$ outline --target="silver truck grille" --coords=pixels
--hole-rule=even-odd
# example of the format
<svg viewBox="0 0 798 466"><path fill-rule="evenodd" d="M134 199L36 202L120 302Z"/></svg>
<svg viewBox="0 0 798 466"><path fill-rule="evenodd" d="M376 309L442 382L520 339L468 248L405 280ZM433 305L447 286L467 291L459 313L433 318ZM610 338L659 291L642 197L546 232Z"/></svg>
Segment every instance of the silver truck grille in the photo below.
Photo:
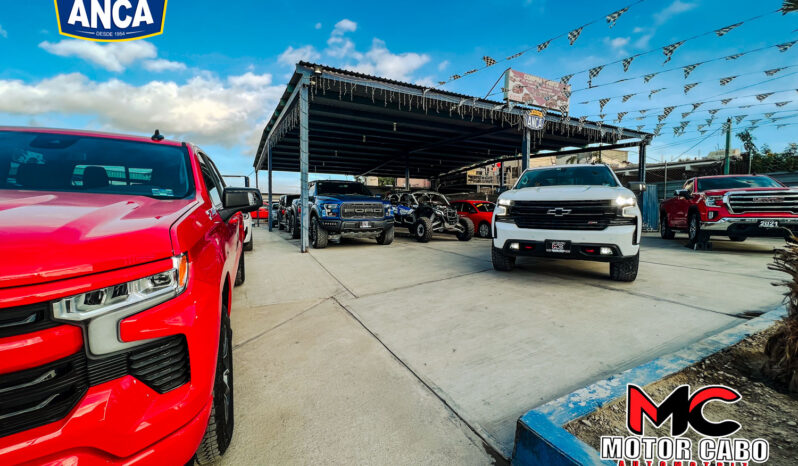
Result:
<svg viewBox="0 0 798 466"><path fill-rule="evenodd" d="M798 191L765 191L761 192L748 192L730 193L728 196L728 204L730 212L735 214L748 213L798 213Z"/></svg>
<svg viewBox="0 0 798 466"><path fill-rule="evenodd" d="M346 219L350 218L361 219L382 219L384 216L384 208L382 203L376 202L361 202L357 203L352 202L348 203L343 203L341 207L341 217Z"/></svg>

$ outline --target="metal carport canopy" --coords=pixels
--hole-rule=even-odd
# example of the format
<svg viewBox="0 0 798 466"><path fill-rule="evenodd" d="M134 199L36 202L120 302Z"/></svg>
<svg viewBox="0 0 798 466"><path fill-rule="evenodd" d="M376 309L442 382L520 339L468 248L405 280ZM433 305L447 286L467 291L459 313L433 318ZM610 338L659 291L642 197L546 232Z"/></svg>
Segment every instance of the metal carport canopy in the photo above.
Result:
<svg viewBox="0 0 798 466"><path fill-rule="evenodd" d="M301 172L301 192L306 194L307 172L435 179L439 176L499 161L522 158L521 154L544 156L568 147L594 150L599 148L586 146L598 144L605 149L640 145L644 168L645 146L651 140L651 134L552 113L546 114L543 131L525 131L522 120L529 108L425 87L307 62L300 62L263 133L254 160L256 170L269 168L269 189L271 193L271 171ZM307 217L303 211L302 232L302 251L306 249Z"/></svg>

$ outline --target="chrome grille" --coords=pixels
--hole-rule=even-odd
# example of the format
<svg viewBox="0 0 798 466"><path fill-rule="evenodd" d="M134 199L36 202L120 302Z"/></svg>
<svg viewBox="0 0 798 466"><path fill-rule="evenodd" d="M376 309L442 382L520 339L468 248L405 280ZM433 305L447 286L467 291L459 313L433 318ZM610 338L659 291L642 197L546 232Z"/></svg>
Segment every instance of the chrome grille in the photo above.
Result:
<svg viewBox="0 0 798 466"><path fill-rule="evenodd" d="M350 202L348 203L343 203L341 207L341 217L344 218L371 219L382 219L384 216L384 208L382 203L378 202Z"/></svg>
<svg viewBox="0 0 798 466"><path fill-rule="evenodd" d="M43 302L31 305L0 309L0 338L34 332L59 325L60 324L50 319L50 311L49 302Z"/></svg>
<svg viewBox="0 0 798 466"><path fill-rule="evenodd" d="M798 191L788 190L783 191L733 192L729 194L727 202L731 213L739 214L744 213L798 213Z"/></svg>
<svg viewBox="0 0 798 466"><path fill-rule="evenodd" d="M619 210L611 200L589 200L587 201L515 201L510 210L510 217L519 228L560 230L603 230L609 226L624 225L631 225L636 223L635 218L619 216Z"/></svg>

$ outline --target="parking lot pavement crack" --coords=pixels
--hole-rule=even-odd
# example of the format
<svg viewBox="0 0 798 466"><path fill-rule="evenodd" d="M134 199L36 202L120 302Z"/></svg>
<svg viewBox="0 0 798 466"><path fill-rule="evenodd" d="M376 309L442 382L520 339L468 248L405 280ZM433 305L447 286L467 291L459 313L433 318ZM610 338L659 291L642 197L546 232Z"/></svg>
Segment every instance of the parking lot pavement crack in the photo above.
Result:
<svg viewBox="0 0 798 466"><path fill-rule="evenodd" d="M509 466L509 459L504 456L491 445L497 443L495 439L489 434L478 429L463 417L460 414L451 403L440 395L438 387L434 387L432 383L427 381L423 378L391 349L385 342L362 321L359 316L337 298L333 297L332 299L385 349L395 360L407 370L434 396L443 403L447 410L461 422L475 435L482 441L482 448L495 459L494 465ZM488 441L487 437L491 437L492 442Z"/></svg>
<svg viewBox="0 0 798 466"><path fill-rule="evenodd" d="M234 349L237 349L255 340L256 340L278 328L317 307L323 303L329 300L329 298L318 301L307 308L287 319L255 335L233 346Z"/></svg>
<svg viewBox="0 0 798 466"><path fill-rule="evenodd" d="M641 258L641 263L645 263L664 266L694 270L725 274L741 276L748 278L755 278L767 280L773 280L773 277L766 277L736 272L730 272L714 269L703 268L699 267L695 267L658 262L643 260Z"/></svg>
<svg viewBox="0 0 798 466"><path fill-rule="evenodd" d="M469 272L448 277L425 281L420 283L398 287L366 294L355 297L357 298L374 296L382 294L389 293L400 290L408 290L420 286L422 286L434 283L438 283L463 277L484 273L492 270L492 268L485 268L480 270Z"/></svg>
<svg viewBox="0 0 798 466"><path fill-rule="evenodd" d="M334 274L317 259L313 254L309 254L318 265L343 288L354 298L360 297L355 293Z"/></svg>

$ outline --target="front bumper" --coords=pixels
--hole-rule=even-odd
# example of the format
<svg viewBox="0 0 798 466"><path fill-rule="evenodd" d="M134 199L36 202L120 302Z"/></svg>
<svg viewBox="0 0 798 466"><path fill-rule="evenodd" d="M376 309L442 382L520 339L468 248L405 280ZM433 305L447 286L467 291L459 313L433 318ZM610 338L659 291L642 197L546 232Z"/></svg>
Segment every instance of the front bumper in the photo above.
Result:
<svg viewBox="0 0 798 466"><path fill-rule="evenodd" d="M215 366L219 319L219 293L215 286L200 279L192 279L185 292L171 300L122 320L119 326L119 338L123 341L151 339L159 343L168 337L184 339L189 369L189 380L160 393L140 374L133 375L131 360L122 359L121 371L119 358L125 358L128 352L105 356L94 361L94 372L82 365L86 379L75 403L67 413L44 423L0 437L0 464L34 463L75 464L184 464L192 457L202 437L208 417ZM80 356L86 359L81 327L65 323L44 331L0 338L0 382L8 374L37 369L53 361ZM160 266L149 264L91 276L90 280L79 278L22 288L0 289L0 307L25 305L33 299L57 299L65 290L101 287L140 275L147 276ZM4 358L17 353L25 358L21 365ZM6 351L15 346L19 347L16 353ZM47 338L35 337L40 333L47 333Z"/></svg>
<svg viewBox="0 0 798 466"><path fill-rule="evenodd" d="M724 217L714 221L701 223L701 230L711 234L754 237L778 237L785 236L789 231L794 234L798 232L798 217ZM763 228L759 227L759 222L765 220L778 221L780 228Z"/></svg>
<svg viewBox="0 0 798 466"><path fill-rule="evenodd" d="M374 237L378 236L386 229L394 225L394 219L371 220L367 219L359 220L346 220L330 219L320 218L320 225L331 235L338 235L349 238L366 237ZM364 228L364 222L368 222L368 226Z"/></svg>
<svg viewBox="0 0 798 466"><path fill-rule="evenodd" d="M513 242L525 243L531 245L543 245L547 240L570 241L572 254L545 253L545 247L541 246L523 251L519 248L520 255L538 255L574 259L607 261L635 256L639 251L640 230L639 225L632 225L610 226L602 230L553 230L520 228L513 223L507 222L494 222L494 233L493 246L509 252L509 244ZM613 249L613 256L589 256L581 253L581 247L609 247ZM512 250L507 254L513 254Z"/></svg>

